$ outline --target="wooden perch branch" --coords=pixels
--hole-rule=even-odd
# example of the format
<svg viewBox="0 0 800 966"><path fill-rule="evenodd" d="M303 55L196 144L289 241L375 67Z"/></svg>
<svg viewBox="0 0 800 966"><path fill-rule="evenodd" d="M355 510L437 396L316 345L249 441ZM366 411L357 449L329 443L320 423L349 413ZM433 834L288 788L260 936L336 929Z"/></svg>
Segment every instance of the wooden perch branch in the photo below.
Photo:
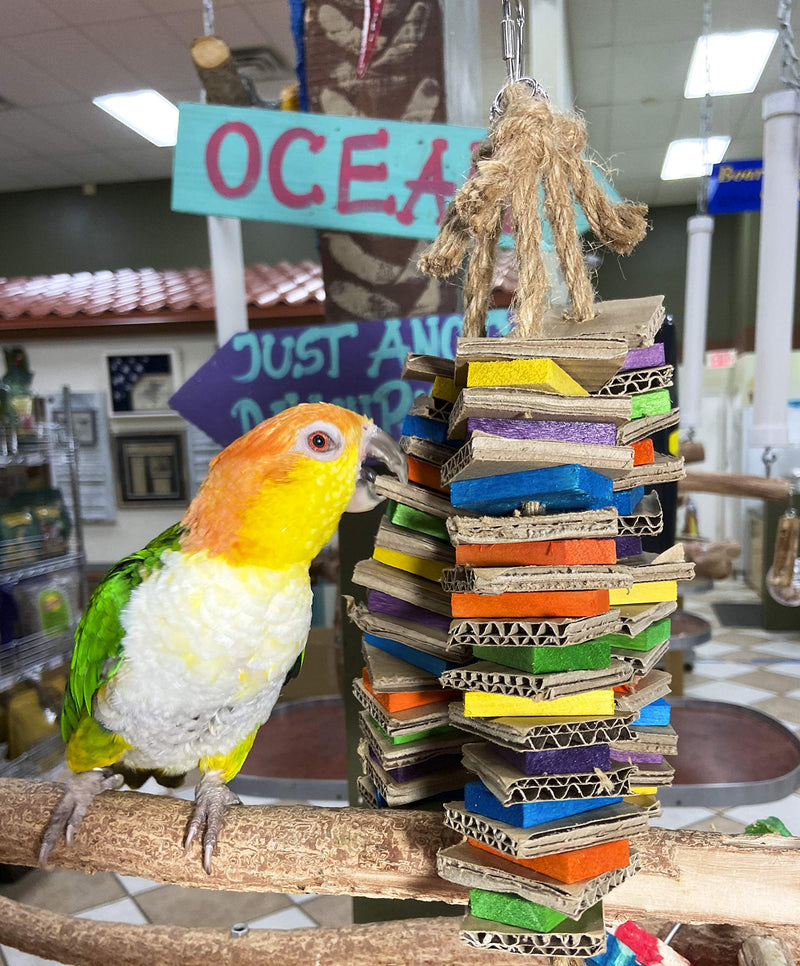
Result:
<svg viewBox="0 0 800 966"><path fill-rule="evenodd" d="M730 496L781 501L787 501L789 494L788 483L784 479L762 477L750 475L708 471L687 470L685 478L678 483L679 493L701 492Z"/></svg>
<svg viewBox="0 0 800 966"><path fill-rule="evenodd" d="M207 103L248 106L252 103L249 92L239 76L228 45L220 38L210 34L193 39L190 52L193 64L206 92Z"/></svg>
<svg viewBox="0 0 800 966"><path fill-rule="evenodd" d="M457 840L456 834L442 827L439 814L417 811L315 808L307 806L252 806L229 809L211 877L203 872L196 846L186 855L180 843L192 806L180 800L127 792L104 793L95 800L71 850L62 844L52 853L52 864L87 871L109 871L200 888L297 893L308 891L313 893L424 899L466 904L467 890L440 879L436 872L436 850ZM725 836L700 832L652 830L634 840L645 870L612 892L605 905L609 915L631 917L654 916L683 922L757 924L795 933L800 917L800 838ZM41 835L59 796L59 785L0 778L0 862L35 866Z"/></svg>

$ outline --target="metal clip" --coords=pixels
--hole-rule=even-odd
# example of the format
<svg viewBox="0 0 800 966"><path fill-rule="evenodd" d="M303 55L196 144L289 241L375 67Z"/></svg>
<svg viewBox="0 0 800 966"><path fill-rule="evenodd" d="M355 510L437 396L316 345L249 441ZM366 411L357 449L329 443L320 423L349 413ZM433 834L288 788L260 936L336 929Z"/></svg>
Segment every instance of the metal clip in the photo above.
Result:
<svg viewBox="0 0 800 966"><path fill-rule="evenodd" d="M547 92L532 78L522 74L524 55L525 23L525 10L522 0L502 0L503 17L501 23L502 55L506 65L506 82L495 98L491 108L490 116L493 119L503 114L503 95L508 86L521 82L527 83L532 96L548 99Z"/></svg>

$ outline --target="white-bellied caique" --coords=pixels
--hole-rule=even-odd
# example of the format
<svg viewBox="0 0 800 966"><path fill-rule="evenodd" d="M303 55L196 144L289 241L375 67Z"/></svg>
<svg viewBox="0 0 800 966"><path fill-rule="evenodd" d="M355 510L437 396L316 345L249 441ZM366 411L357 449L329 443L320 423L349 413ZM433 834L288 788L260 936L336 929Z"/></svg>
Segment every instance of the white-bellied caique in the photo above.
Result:
<svg viewBox="0 0 800 966"><path fill-rule="evenodd" d="M269 717L286 677L300 665L311 621L310 562L333 535L343 512L367 510L379 503L374 484L377 462L404 480L407 462L396 442L366 417L330 404L300 404L265 421L232 443L211 462L208 475L180 522L113 567L95 591L78 626L61 721L71 775L43 839L40 856L42 865L63 832L70 844L95 794L123 784L118 771L174 776L200 768L194 810L185 838L186 849L200 835L204 868L208 871L227 805L239 801L226 784L241 769L259 728Z"/></svg>

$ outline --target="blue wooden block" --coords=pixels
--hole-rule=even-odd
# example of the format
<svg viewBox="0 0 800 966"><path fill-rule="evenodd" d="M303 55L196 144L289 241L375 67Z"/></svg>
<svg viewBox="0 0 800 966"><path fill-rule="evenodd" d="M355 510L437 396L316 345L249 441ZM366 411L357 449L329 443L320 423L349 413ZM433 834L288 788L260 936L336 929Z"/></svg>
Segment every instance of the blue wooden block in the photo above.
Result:
<svg viewBox="0 0 800 966"><path fill-rule="evenodd" d="M641 710L638 718L634 723L635 726L660 726L669 724L671 709L669 704L663 697L645 706Z"/></svg>
<svg viewBox="0 0 800 966"><path fill-rule="evenodd" d="M620 802L622 797L614 797L571 799L560 801L541 801L505 806L478 780L466 784L464 792L465 796L465 806L467 810L521 828L528 828Z"/></svg>
<svg viewBox="0 0 800 966"><path fill-rule="evenodd" d="M450 440L447 435L448 427L447 423L418 415L409 414L404 417L401 430L402 435L417 437L450 446L455 449L460 445Z"/></svg>
<svg viewBox="0 0 800 966"><path fill-rule="evenodd" d="M636 966L637 961L636 954L619 940L611 933L606 933L606 948L605 952L584 961L592 966Z"/></svg>
<svg viewBox="0 0 800 966"><path fill-rule="evenodd" d="M551 512L597 509L613 505L613 485L611 480L579 464L564 465L453 482L450 486L450 502L458 508L495 515L509 513L530 501L541 502Z"/></svg>
<svg viewBox="0 0 800 966"><path fill-rule="evenodd" d="M636 506L644 495L644 486L638 486L630 489L623 490L613 493L611 504L616 508L620 516L627 516L632 514Z"/></svg>
<svg viewBox="0 0 800 966"><path fill-rule="evenodd" d="M407 662L412 665L430 672L438 676L445 670L461 666L457 663L450 662L412 647L396 641L365 633L364 640L368 643Z"/></svg>

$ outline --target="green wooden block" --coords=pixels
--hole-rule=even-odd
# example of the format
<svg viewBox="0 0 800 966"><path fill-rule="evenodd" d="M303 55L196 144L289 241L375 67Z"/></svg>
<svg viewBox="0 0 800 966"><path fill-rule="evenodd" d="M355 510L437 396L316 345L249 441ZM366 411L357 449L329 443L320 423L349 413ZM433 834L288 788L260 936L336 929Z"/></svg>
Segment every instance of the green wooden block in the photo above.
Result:
<svg viewBox="0 0 800 966"><path fill-rule="evenodd" d="M400 503L395 503L387 508L387 515L393 524L425 534L449 543L449 537L444 520L426 512L418 510Z"/></svg>
<svg viewBox="0 0 800 966"><path fill-rule="evenodd" d="M373 717L371 719L372 723L383 736L394 745L399 745L411 743L415 741L437 736L444 736L457 734L459 730L449 725L442 725L429 729L422 730L405 735L389 736Z"/></svg>
<svg viewBox="0 0 800 966"><path fill-rule="evenodd" d="M474 657L533 673L545 673L566 671L600 669L609 667L611 658L611 644L603 638L568 646L527 646L501 647L486 645L473 646Z"/></svg>
<svg viewBox="0 0 800 966"><path fill-rule="evenodd" d="M541 932L551 932L554 928L567 919L566 915L513 894L499 893L478 889L470 889L470 911L473 916L509 925Z"/></svg>
<svg viewBox="0 0 800 966"><path fill-rule="evenodd" d="M669 412L671 408L670 394L668 389L660 389L638 394L632 396L632 403L631 418L633 419L648 415L655 415Z"/></svg>
<svg viewBox="0 0 800 966"><path fill-rule="evenodd" d="M609 643L609 647L616 647L628 650L648 651L669 639L671 628L671 618L664 618L650 625L644 630L633 637L621 634L609 634L605 635L595 640Z"/></svg>

